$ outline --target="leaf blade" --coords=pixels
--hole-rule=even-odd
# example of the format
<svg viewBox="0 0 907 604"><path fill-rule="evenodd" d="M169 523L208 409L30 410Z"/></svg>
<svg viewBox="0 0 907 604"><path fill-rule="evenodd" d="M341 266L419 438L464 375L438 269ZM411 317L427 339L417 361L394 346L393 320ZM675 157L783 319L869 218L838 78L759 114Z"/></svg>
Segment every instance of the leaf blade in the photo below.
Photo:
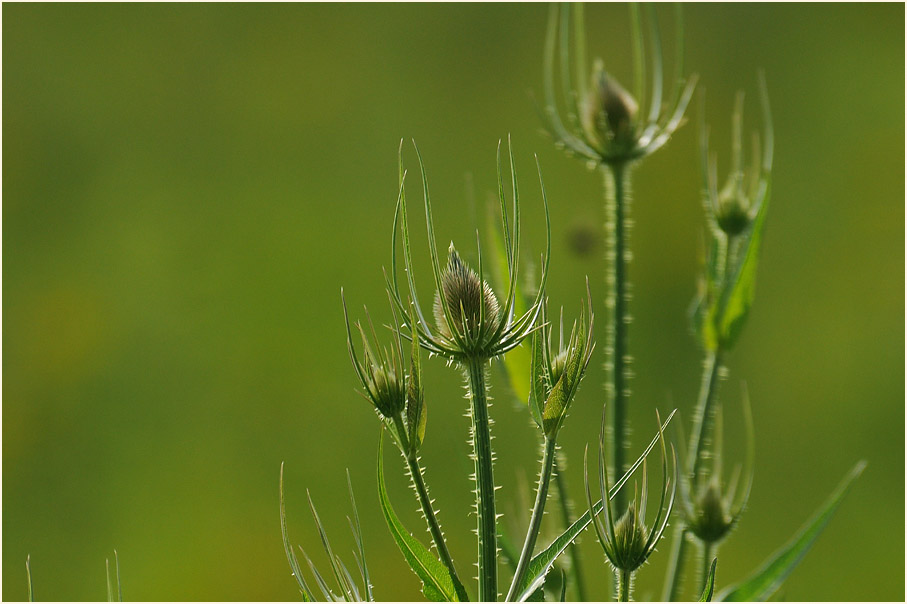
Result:
<svg viewBox="0 0 907 604"><path fill-rule="evenodd" d="M701 602L710 602L713 596L716 574L717 558L714 558L711 563L707 580L703 592L698 601Z"/></svg>
<svg viewBox="0 0 907 604"><path fill-rule="evenodd" d="M423 594L433 601L467 601L465 589L443 564L432 556L428 549L405 529L391 506L387 493L383 465L383 430L379 441L378 462L378 479L379 501L389 529L403 556L410 567L423 583Z"/></svg>
<svg viewBox="0 0 907 604"><path fill-rule="evenodd" d="M849 473L811 519L805 523L794 537L770 557L751 577L740 583L726 588L718 596L718 601L764 601L774 593L802 559L833 516L838 506L855 480L863 471L866 465L866 461L860 461Z"/></svg>
<svg viewBox="0 0 907 604"><path fill-rule="evenodd" d="M309 602L315 601L314 596L303 578L299 564L289 540L286 520L284 490L283 485L283 463L281 463L279 486L280 518L281 530L282 538L285 551L292 573L296 580L304 601Z"/></svg>

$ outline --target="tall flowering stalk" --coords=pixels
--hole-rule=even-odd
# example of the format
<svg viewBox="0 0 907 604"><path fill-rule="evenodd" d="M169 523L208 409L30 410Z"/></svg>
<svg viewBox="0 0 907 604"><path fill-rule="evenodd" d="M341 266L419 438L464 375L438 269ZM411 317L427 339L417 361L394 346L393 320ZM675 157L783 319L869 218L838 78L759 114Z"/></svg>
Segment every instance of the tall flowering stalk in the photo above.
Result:
<svg viewBox="0 0 907 604"><path fill-rule="evenodd" d="M628 273L631 256L629 245L630 227L631 173L636 164L662 147L680 125L695 86L696 76L684 83L682 59L682 22L678 11L674 88L670 102L665 102L661 40L653 6L648 9L649 62L642 33L642 14L637 4L631 7L634 67L634 95L629 92L605 70L603 61L597 59L587 87L585 38L582 5L575 9L574 29L575 47L571 52L570 6L551 9L547 34L544 75L546 104L544 114L547 129L557 145L572 155L585 159L591 167L601 170L606 188L606 237L608 246L606 282L606 305L610 312L606 340L608 379L606 408L611 409L612 457L616 474L624 471L629 429L626 412L630 397L631 359L628 343L631 298ZM555 61L559 63L559 91L555 84ZM624 508L624 495L618 494L617 507ZM651 68L651 81L646 73Z"/></svg>

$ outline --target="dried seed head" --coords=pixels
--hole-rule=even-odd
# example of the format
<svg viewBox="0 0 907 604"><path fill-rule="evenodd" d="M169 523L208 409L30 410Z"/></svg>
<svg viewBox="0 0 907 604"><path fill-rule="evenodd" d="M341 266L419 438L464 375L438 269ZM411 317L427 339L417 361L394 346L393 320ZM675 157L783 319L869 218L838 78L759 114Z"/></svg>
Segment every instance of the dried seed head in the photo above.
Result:
<svg viewBox="0 0 907 604"><path fill-rule="evenodd" d="M629 571L634 571L645 561L648 556L646 545L648 535L648 531L644 524L643 519L639 518L634 505L630 505L626 512L615 524L614 531L611 562L618 569Z"/></svg>
<svg viewBox="0 0 907 604"><path fill-rule="evenodd" d="M468 342L474 342L478 340L483 331L487 332L496 326L500 310L498 300L487 282L481 281L476 273L462 261L451 243L447 266L441 276L442 291L435 296L434 313L439 331L446 338L452 340L455 333ZM443 295L448 309L450 322L445 314L440 295Z"/></svg>
<svg viewBox="0 0 907 604"><path fill-rule="evenodd" d="M614 151L631 149L636 144L636 120L638 112L638 104L635 98L604 70L602 63L598 61L592 77L592 84L586 98L582 113L582 124L586 135L589 139L598 143L599 150L606 151L610 156Z"/></svg>

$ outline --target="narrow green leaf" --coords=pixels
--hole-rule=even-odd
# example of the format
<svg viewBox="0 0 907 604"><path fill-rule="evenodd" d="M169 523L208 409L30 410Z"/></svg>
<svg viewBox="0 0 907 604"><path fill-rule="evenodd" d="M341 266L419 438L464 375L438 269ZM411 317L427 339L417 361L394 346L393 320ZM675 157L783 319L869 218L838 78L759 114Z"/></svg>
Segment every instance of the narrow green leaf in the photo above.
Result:
<svg viewBox="0 0 907 604"><path fill-rule="evenodd" d="M332 572L336 581L345 600L350 601L356 601L351 586L346 583L344 575L336 557L331 547L325 530L318 515L310 494L307 490L307 497L309 504L322 544L331 566Z"/></svg>
<svg viewBox="0 0 907 604"><path fill-rule="evenodd" d="M543 426L543 415L542 411L545 400L546 366L545 357L545 337L541 331L536 331L532 336L531 342L532 356L530 379L530 394L528 398L530 412L534 420L539 427ZM543 330L548 328L542 327Z"/></svg>
<svg viewBox="0 0 907 604"><path fill-rule="evenodd" d="M463 586L440 561L434 558L427 548L406 530L394 512L387 494L383 466L383 430L379 439L378 462L378 481L379 499L389 530L408 564L422 582L424 595L432 601L467 601L468 597Z"/></svg>
<svg viewBox="0 0 907 604"><path fill-rule="evenodd" d="M29 602L34 602L34 598L33 585L30 567L30 555L27 555L26 562L27 584L27 593Z"/></svg>
<svg viewBox="0 0 907 604"><path fill-rule="evenodd" d="M700 597L699 602L710 602L713 596L716 574L717 558L714 558L711 563L707 580L703 592Z"/></svg>
<svg viewBox="0 0 907 604"><path fill-rule="evenodd" d="M349 470L347 468L347 481L353 516L348 518L353 535L357 550L356 555L356 561L359 566L363 581L366 597L368 601L374 601L373 593L365 555L360 519L352 487Z"/></svg>
<svg viewBox="0 0 907 604"><path fill-rule="evenodd" d="M498 219L492 218L487 221L492 260L492 275L499 291L509 291L510 287L509 279L510 263L509 253L504 238L507 234L507 227L498 230ZM524 378L530 374L531 351L525 347L519 345L503 356L503 365L511 388L519 400L524 402L528 401L530 394L530 386ZM520 317L528 310L526 299L519 291L514 294L514 316Z"/></svg>
<svg viewBox="0 0 907 604"><path fill-rule="evenodd" d="M742 259L732 277L728 275L721 297L713 310L713 324L722 345L728 348L733 345L740 333L754 299L757 268L764 229L765 219L769 204L769 192L767 188L763 199L749 235L746 240Z"/></svg>
<svg viewBox="0 0 907 604"><path fill-rule="evenodd" d="M567 580L567 576L564 570L561 570L561 585L560 596L558 600L560 602L566 602Z"/></svg>
<svg viewBox="0 0 907 604"><path fill-rule="evenodd" d="M289 540L286 520L284 490L283 485L283 463L281 463L279 486L280 521L282 538L285 551L293 575L296 580L304 601L309 602L315 601L314 596L304 580L299 564Z"/></svg>
<svg viewBox="0 0 907 604"><path fill-rule="evenodd" d="M112 602L116 601L114 597L114 591L110 573L109 562L109 558L105 560L106 573L107 587L107 601Z"/></svg>
<svg viewBox="0 0 907 604"><path fill-rule="evenodd" d="M838 506L856 478L861 474L867 463L862 460L850 472L817 512L798 532L793 538L770 557L752 576L741 583L727 588L718 595L718 601L764 601L774 594L808 551L834 514Z"/></svg>
<svg viewBox="0 0 907 604"><path fill-rule="evenodd" d="M589 509L547 547L533 558L523 580L516 591L519 601L530 601L533 594L543 586L547 574L556 560L578 536L583 531L587 528L592 521L592 514ZM634 463L624 475L608 492L611 500L640 466L648 455L659 441L660 435L656 435L639 458ZM591 512L597 515L602 511L603 503L600 499L593 507ZM668 417L661 428L666 428L676 413L675 409Z"/></svg>

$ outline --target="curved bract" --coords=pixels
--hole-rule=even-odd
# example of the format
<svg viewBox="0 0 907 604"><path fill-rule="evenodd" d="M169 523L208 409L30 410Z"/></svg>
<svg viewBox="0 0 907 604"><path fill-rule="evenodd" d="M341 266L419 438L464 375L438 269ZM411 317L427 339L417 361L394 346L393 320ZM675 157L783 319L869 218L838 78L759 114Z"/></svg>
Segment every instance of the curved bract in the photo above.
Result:
<svg viewBox="0 0 907 604"><path fill-rule="evenodd" d="M631 15L635 80L632 94L606 71L603 61L597 59L587 87L585 36L582 4L575 7L573 50L570 38L570 5L565 4L551 8L546 39L544 71L545 103L543 119L552 138L568 152L598 163L613 165L626 163L650 155L662 147L681 124L697 80L696 74L684 81L682 58L683 50L682 21L679 8L676 15L677 41L673 90L666 103L664 92L664 70L660 35L654 7L649 6L647 12L648 32L651 60L647 61L642 29L642 16L638 5L631 5ZM555 62L559 70L559 91L555 84ZM647 94L647 85L651 85L651 93ZM646 72L651 68L651 78Z"/></svg>
<svg viewBox="0 0 907 604"><path fill-rule="evenodd" d="M437 250L428 183L421 155L416 147L421 175L430 254L436 291L433 308L435 324L430 323L420 305L413 274L413 268L404 180L406 175L402 167L402 141L400 155L400 185L394 224L392 262L392 273L387 283L393 303L401 313L407 329L416 333L421 346L430 352L458 362L472 359L487 360L503 354L516 347L536 329L548 274L551 242L547 199L539 167L539 177L545 211L547 240L539 288L532 303L525 312L517 316L515 312L519 269L520 221L519 194L513 159L512 146L508 144L513 201L512 205L513 225L509 222L504 191L500 142L498 148L498 187L505 245L507 252L507 280L509 284L503 304L485 280L481 246L478 242L478 271L465 264L451 242L447 265L442 270ZM404 262L409 300L415 310L409 314L398 279L397 254L397 227L402 233Z"/></svg>

